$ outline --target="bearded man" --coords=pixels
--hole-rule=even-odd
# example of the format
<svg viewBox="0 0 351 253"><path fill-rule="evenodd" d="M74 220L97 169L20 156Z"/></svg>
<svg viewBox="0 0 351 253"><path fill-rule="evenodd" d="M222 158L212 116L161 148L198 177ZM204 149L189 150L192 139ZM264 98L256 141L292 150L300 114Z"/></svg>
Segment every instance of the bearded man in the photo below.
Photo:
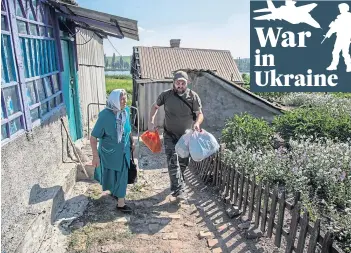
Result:
<svg viewBox="0 0 351 253"><path fill-rule="evenodd" d="M150 115L150 128L155 130L154 120L160 106L164 106L165 113L164 128L164 142L165 152L167 156L168 169L169 173L172 196L181 198L185 198L184 185L184 173L189 163L189 158L182 158L178 156L175 150L175 145L187 129L193 129L196 131L200 131L200 126L203 122L204 118L201 108L202 108L201 101L198 94L188 88L188 76L186 72L182 71L179 71L174 74L173 88L162 92L158 97L157 101L152 105Z"/></svg>

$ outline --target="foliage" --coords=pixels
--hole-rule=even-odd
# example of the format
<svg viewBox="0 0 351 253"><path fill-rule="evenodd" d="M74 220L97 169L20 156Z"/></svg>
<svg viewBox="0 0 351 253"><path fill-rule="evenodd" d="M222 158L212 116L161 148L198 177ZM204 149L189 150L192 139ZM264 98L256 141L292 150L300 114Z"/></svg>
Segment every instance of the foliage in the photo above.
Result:
<svg viewBox="0 0 351 253"><path fill-rule="evenodd" d="M233 165L237 169L243 169L247 173L256 175L258 181L268 182L274 185L284 186L291 193L298 191L301 193L303 203L311 213L311 217L317 218L321 218L336 234L341 246L350 244L351 240L351 169L351 143L334 143L333 140L323 138L315 139L303 138L299 140L290 140L289 145L289 150L282 148L277 150L271 149L252 150L248 145L243 143L236 139L233 142L233 149L224 151L223 160L225 163ZM330 217L326 221L325 217Z"/></svg>
<svg viewBox="0 0 351 253"><path fill-rule="evenodd" d="M131 61L131 56L116 56L114 52L113 55L114 56L105 56L105 68L114 69L130 69Z"/></svg>
<svg viewBox="0 0 351 253"><path fill-rule="evenodd" d="M244 73L243 75L242 73L242 77L244 81L244 88L248 89L249 91L250 89L250 76L248 74Z"/></svg>
<svg viewBox="0 0 351 253"><path fill-rule="evenodd" d="M344 98L334 96L336 95L328 94L303 93L291 93L281 98L281 102L286 105L291 106L317 107L323 107L323 108L327 107L336 111L342 112L347 112L351 115L351 99L346 97Z"/></svg>
<svg viewBox="0 0 351 253"><path fill-rule="evenodd" d="M351 92L334 92L336 93L331 93L334 97L339 98L351 98Z"/></svg>
<svg viewBox="0 0 351 253"><path fill-rule="evenodd" d="M112 79L119 79L128 80L132 80L132 76L130 75L106 75L105 78Z"/></svg>
<svg viewBox="0 0 351 253"><path fill-rule="evenodd" d="M266 121L262 119L256 118L247 113L243 113L239 115L235 115L232 119L227 120L225 127L222 132L223 141L228 144L228 148L233 148L235 145L235 140L238 140L245 144L250 148L257 149L270 146L273 135L273 131Z"/></svg>
<svg viewBox="0 0 351 253"><path fill-rule="evenodd" d="M351 118L350 113L346 112L341 109L337 110L333 107L324 106L326 107L301 108L295 109L275 118L273 122L274 129L286 140L293 138L300 138L299 136L327 137L332 139L336 138L345 143L351 136Z"/></svg>
<svg viewBox="0 0 351 253"><path fill-rule="evenodd" d="M106 92L108 96L114 89L125 89L128 95L128 97L127 104L130 106L132 102L132 96L133 90L132 79L119 79L111 78L108 76L107 75L105 79L106 83Z"/></svg>

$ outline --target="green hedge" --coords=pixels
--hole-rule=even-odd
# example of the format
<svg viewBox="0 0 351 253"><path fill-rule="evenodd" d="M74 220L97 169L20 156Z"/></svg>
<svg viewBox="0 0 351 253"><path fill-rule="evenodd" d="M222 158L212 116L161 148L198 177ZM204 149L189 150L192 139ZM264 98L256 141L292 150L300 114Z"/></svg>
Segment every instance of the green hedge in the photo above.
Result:
<svg viewBox="0 0 351 253"><path fill-rule="evenodd" d="M285 114L274 119L273 124L275 131L279 133L285 140L289 140L291 138L300 138L301 136L326 137L332 139L336 138L340 141L345 142L351 137L351 116L346 112L338 112L326 107L324 108L318 107L312 108L300 108L290 111Z"/></svg>
<svg viewBox="0 0 351 253"><path fill-rule="evenodd" d="M222 132L222 140L227 144L227 148L231 149L236 148L232 145L238 140L242 143L248 145L249 148L258 149L266 147L270 147L273 136L273 130L266 121L262 119L256 118L247 113L243 113L239 115L236 115L231 119L226 122L225 127Z"/></svg>

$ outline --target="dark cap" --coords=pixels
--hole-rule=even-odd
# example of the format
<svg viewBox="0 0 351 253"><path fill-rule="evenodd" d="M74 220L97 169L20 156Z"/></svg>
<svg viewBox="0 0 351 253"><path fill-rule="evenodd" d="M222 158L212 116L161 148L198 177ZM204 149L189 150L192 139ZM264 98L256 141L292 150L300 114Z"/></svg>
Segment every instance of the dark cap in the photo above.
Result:
<svg viewBox="0 0 351 253"><path fill-rule="evenodd" d="M188 76L186 72L182 71L177 71L174 75L174 76L173 80L175 81L181 79L185 80L186 81L188 80Z"/></svg>

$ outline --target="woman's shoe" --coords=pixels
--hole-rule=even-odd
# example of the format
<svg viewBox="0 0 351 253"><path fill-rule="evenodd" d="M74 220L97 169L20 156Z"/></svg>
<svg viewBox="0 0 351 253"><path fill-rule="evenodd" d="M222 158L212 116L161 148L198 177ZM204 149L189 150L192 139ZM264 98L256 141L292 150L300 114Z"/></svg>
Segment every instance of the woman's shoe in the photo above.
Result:
<svg viewBox="0 0 351 253"><path fill-rule="evenodd" d="M129 206L125 205L123 207L119 207L117 204L117 210L119 210L123 212L124 213L131 213L132 211L132 210Z"/></svg>

